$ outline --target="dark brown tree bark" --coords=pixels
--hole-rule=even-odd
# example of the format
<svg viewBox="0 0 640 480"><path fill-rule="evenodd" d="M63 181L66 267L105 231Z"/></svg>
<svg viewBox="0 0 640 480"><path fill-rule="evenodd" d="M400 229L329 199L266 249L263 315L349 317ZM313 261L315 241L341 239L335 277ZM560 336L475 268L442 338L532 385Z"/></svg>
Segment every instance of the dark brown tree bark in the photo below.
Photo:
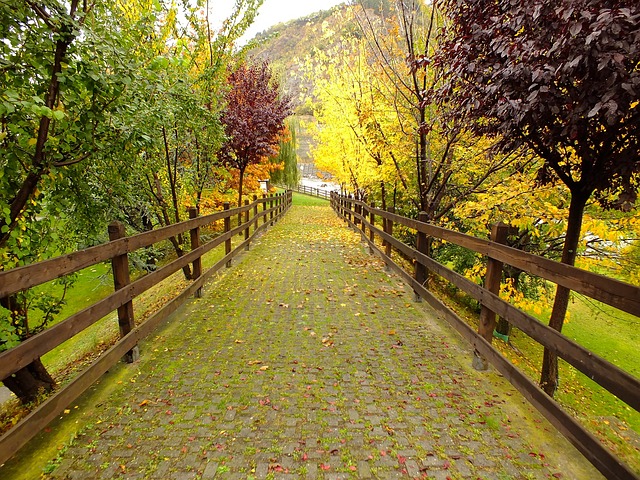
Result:
<svg viewBox="0 0 640 480"><path fill-rule="evenodd" d="M19 370L12 375L2 380L5 386L15 394L23 404L31 403L44 393L48 393L56 387L56 383L44 366L39 357L33 362Z"/></svg>
<svg viewBox="0 0 640 480"><path fill-rule="evenodd" d="M568 218L567 230L562 255L561 262L570 265L574 265L580 238L584 208L590 195L582 195L578 192L572 192ZM548 395L553 396L558 388L558 361L557 354L544 347L540 386ZM561 333L570 299L570 289L558 285L549 322L549 326Z"/></svg>

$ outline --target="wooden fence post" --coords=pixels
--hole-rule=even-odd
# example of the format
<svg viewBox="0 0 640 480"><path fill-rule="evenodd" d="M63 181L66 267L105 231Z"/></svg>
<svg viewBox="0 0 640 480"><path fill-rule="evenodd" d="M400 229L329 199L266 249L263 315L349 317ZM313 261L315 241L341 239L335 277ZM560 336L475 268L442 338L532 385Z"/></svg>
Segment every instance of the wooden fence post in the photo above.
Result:
<svg viewBox="0 0 640 480"><path fill-rule="evenodd" d="M364 204L360 205L360 210L361 218L360 220L362 236L366 239L366 231L365 218L367 214L366 211L366 204L362 203Z"/></svg>
<svg viewBox="0 0 640 480"><path fill-rule="evenodd" d="M254 205L253 209L254 225L254 233L257 231L258 227L258 205L257 201L258 197L254 193L253 197L253 201Z"/></svg>
<svg viewBox="0 0 640 480"><path fill-rule="evenodd" d="M197 249L200 245L200 227L195 228L190 230L191 251ZM192 276L194 281L195 280L200 277L202 272L202 261L201 257L197 257L192 264L193 270ZM189 207L189 218L194 219L198 217L198 212L196 207ZM202 298L202 286L194 294L195 298Z"/></svg>
<svg viewBox="0 0 640 480"><path fill-rule="evenodd" d="M424 286L428 278L428 271L426 266L416 259L414 277L417 282ZM417 233L416 250L421 253L428 256L428 245L427 236L424 232L418 231ZM418 220L421 222L426 223L428 219L428 214L423 211L419 213ZM416 303L422 300L418 292L414 291Z"/></svg>
<svg viewBox="0 0 640 480"><path fill-rule="evenodd" d="M371 208L370 212L369 213L370 217L369 221L371 226L370 228L369 235L370 244L369 248L369 252L372 256L373 255L375 251L373 245L375 241L375 235L374 231L375 221L375 212L374 214L373 210L375 207L375 202L371 202L370 206Z"/></svg>
<svg viewBox="0 0 640 480"><path fill-rule="evenodd" d="M227 214L224 219L224 232L226 233L230 231L230 216ZM231 251L231 240L230 238L225 241L225 255L228 255ZM230 206L229 202L224 202L223 207L224 210L227 211L229 210ZM232 263L229 259L226 264L226 268L230 268Z"/></svg>
<svg viewBox="0 0 640 480"><path fill-rule="evenodd" d="M112 268L114 280L114 289L117 291L127 286L130 282L128 255L126 254L116 256L112 258ZM133 304L131 300L117 309L120 334L121 338L131 332L135 327ZM110 242L126 236L124 223L118 222L113 222L108 227L108 231ZM139 348L136 344L131 350L127 352L123 358L128 363L132 363L139 359Z"/></svg>
<svg viewBox="0 0 640 480"><path fill-rule="evenodd" d="M271 226L273 226L274 222L273 223L274 213L273 209L274 207L274 196L272 192L270 195L269 193L269 207L270 211L269 216L270 223L268 224Z"/></svg>
<svg viewBox="0 0 640 480"><path fill-rule="evenodd" d="M503 263L489 257L488 260L484 284L484 288L494 294L499 295L500 286L502 274ZM496 323L496 313L482 304L479 321L478 333L491 344ZM496 243L505 244L507 239L509 227L501 222L493 225L491 233L491 240ZM488 370L488 362L475 350L472 365L477 370Z"/></svg>
<svg viewBox="0 0 640 480"><path fill-rule="evenodd" d="M385 232L392 237L393 233L393 221L387 218L384 224ZM385 247L385 255L391 259L392 247L391 242L386 242ZM394 213L394 207L388 207L387 210L388 213ZM390 271L390 266L385 263L386 269Z"/></svg>
<svg viewBox="0 0 640 480"><path fill-rule="evenodd" d="M347 213L348 221L353 222L353 217L352 213L353 207L352 198L353 198L351 194L348 195L347 206Z"/></svg>
<svg viewBox="0 0 640 480"><path fill-rule="evenodd" d="M249 238L250 233L249 229L250 229L249 219L250 215L249 210L248 208L245 213L244 223L246 224L246 228L244 231L244 238L246 242ZM245 199L244 203L245 207L249 207L249 200ZM249 251L249 246L248 242L245 248L245 249Z"/></svg>
<svg viewBox="0 0 640 480"><path fill-rule="evenodd" d="M263 206L263 224L266 224L267 222L267 216L266 212L267 208L267 193L263 194L263 201L264 199Z"/></svg>

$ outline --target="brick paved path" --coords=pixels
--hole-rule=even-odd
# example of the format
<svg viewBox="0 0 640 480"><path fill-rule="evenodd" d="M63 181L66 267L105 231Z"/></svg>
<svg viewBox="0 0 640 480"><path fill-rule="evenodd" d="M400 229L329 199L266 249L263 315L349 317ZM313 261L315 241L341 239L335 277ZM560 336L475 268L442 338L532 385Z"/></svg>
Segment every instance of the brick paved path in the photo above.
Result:
<svg viewBox="0 0 640 480"><path fill-rule="evenodd" d="M599 478L551 430L497 374L480 374L469 368L470 352L423 304L414 304L412 293L376 259L367 255L356 234L342 226L328 207L293 207L285 219L269 231L238 264L205 289L204 298L190 302L168 326L142 345L142 358L138 365L121 367L129 372L120 389L94 407L93 422L82 429L74 443L60 454L59 464L47 478L57 479L148 478L155 479L368 478L502 479Z"/></svg>

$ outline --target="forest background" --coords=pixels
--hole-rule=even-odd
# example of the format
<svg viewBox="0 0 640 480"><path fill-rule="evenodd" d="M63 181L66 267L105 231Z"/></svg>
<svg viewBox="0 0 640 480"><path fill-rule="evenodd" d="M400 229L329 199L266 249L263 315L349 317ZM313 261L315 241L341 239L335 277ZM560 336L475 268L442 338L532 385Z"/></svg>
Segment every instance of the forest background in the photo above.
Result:
<svg viewBox="0 0 640 480"><path fill-rule="evenodd" d="M411 218L425 211L431 223L486 238L492 223L500 221L512 226L509 245L552 258L562 259L572 200L571 187L549 173L548 162L540 152L523 143L503 149L505 134L489 134L470 124L457 106L439 96L453 67L437 59L446 44L443 27L452 27L454 20L420 2L363 0L273 27L242 47L238 42L255 17L261 0L241 0L219 30L209 23L207 1L170 3L157 0L137 0L103 5L48 2L42 11L22 2L3 2L1 8L3 34L0 97L0 188L2 269L9 269L105 241L108 224L115 219L124 222L132 234L185 219L187 207L195 206L203 213L219 209L225 200L236 204L259 191L259 181L268 177L283 185L295 185L298 180L296 141L313 137L311 153L316 166L344 189L361 198ZM640 222L632 193L624 189L586 198L575 261L578 266L632 283L640 284ZM566 334L637 376L638 319L575 296L568 297L569 311L560 324ZM283 107L278 119L293 111L286 127L269 131L269 141L251 155L236 155L232 142L251 137L251 129L234 135L229 132L233 72L262 65L264 59L272 66L261 78L280 94L270 101ZM567 366L561 366L565 378L557 395L615 448L626 448L620 440L626 428L640 432L638 413L605 395ZM4 299L0 324L0 349L7 349L54 322L77 278L64 278L50 289L26 292L16 299ZM548 322L556 292L544 283L519 271L507 271L501 294L520 307ZM485 267L483 259L448 244L432 243L429 254L480 283ZM510 338L503 350L536 377L541 351L523 342L503 324L498 333ZM176 237L166 251L149 251L135 260L140 271L151 269L167 255L181 255L189 239ZM478 306L459 297L444 285L433 285L473 314ZM604 104L590 116L607 124L614 106ZM624 106L638 125L638 96ZM637 156L628 176L637 189ZM409 243L416 241L410 232L398 232Z"/></svg>

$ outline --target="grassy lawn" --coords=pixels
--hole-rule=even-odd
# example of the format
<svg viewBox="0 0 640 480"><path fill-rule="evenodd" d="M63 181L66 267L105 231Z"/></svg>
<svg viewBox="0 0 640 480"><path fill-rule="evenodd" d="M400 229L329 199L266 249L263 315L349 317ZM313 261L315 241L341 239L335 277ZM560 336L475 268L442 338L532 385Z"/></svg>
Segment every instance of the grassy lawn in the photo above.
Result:
<svg viewBox="0 0 640 480"><path fill-rule="evenodd" d="M630 465L640 472L640 414L570 365L560 359L560 384L555 399L579 419L593 433L619 455L631 460ZM637 352L640 345L639 321L637 317L573 293L569 309L569 319L563 328L564 335L636 377L640 377L640 365ZM512 347L507 347L502 341L494 340L494 344L520 368L527 372L536 383L539 379L543 348L517 329L513 329L510 339ZM550 316L550 307L537 316L543 321ZM554 298L550 297L547 304L551 305Z"/></svg>

